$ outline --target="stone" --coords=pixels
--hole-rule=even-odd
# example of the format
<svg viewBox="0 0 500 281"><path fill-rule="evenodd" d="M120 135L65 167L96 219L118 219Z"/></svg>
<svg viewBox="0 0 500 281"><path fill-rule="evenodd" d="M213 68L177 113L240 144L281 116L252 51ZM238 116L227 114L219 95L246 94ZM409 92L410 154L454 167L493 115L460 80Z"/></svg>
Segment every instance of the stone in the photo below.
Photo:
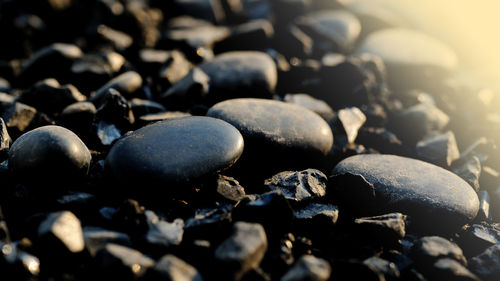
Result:
<svg viewBox="0 0 500 281"><path fill-rule="evenodd" d="M305 255L300 257L297 261L291 268L280 280L283 281L301 281L310 280L325 281L329 279L331 274L331 267L329 263L325 260L311 255Z"/></svg>
<svg viewBox="0 0 500 281"><path fill-rule="evenodd" d="M377 127L362 127L358 132L357 140L356 142L370 148L373 148L381 153L388 154L393 154L398 155L401 150L402 152L402 143L400 139L393 133L385 128Z"/></svg>
<svg viewBox="0 0 500 281"><path fill-rule="evenodd" d="M458 64L457 57L453 50L438 40L430 36L419 31L403 28L390 28L371 33L358 47L355 53L370 53L381 57L387 67L388 72L389 82L396 91L418 88L420 86L426 86L416 81L426 81L426 79L433 81L440 79L450 71L456 68Z"/></svg>
<svg viewBox="0 0 500 281"><path fill-rule="evenodd" d="M135 117L139 117L144 115L157 113L164 112L166 111L165 107L158 103L150 100L141 99L137 98L134 98L130 100L130 106Z"/></svg>
<svg viewBox="0 0 500 281"><path fill-rule="evenodd" d="M456 244L442 237L436 236L425 236L416 241L416 242L411 249L410 256L417 264L419 266L423 268L427 268L431 265L436 261L440 259L447 258L453 259L463 265L467 265L467 261L465 257L461 248Z"/></svg>
<svg viewBox="0 0 500 281"><path fill-rule="evenodd" d="M1 117L0 119L0 151L4 151L8 150L12 141L12 140L7 130L7 127L3 119Z"/></svg>
<svg viewBox="0 0 500 281"><path fill-rule="evenodd" d="M214 23L219 23L225 21L225 14L220 1L200 0L189 1L187 0L176 0L175 5L179 8L181 12L190 15L194 17L201 18Z"/></svg>
<svg viewBox="0 0 500 281"><path fill-rule="evenodd" d="M482 190L477 192L478 197L479 201L479 210L476 219L477 221L486 220L490 221L493 219L491 209L490 211L491 200L490 196L487 190Z"/></svg>
<svg viewBox="0 0 500 281"><path fill-rule="evenodd" d="M83 53L81 49L75 45L62 43L54 43L38 50L33 56L22 65L21 72L19 73L21 82L26 85L30 85L34 82L50 77L63 80L67 80L70 69L73 62L82 57ZM46 66L48 65L52 66L49 68Z"/></svg>
<svg viewBox="0 0 500 281"><path fill-rule="evenodd" d="M127 52L132 46L134 42L133 38L128 34L116 29L110 27L102 24L97 27L96 33L100 38L100 40L106 43L111 45L114 50L121 53Z"/></svg>
<svg viewBox="0 0 500 281"><path fill-rule="evenodd" d="M480 254L488 248L492 246L500 243L500 224L490 224L486 222L482 222L477 224L467 225L459 234L459 239L457 239L457 243L460 245L464 252L467 257L473 257Z"/></svg>
<svg viewBox="0 0 500 281"><path fill-rule="evenodd" d="M296 209L294 212L294 218L296 223L302 226L308 226L307 229L311 229L324 230L325 228L334 226L337 223L339 215L339 210L337 206L329 204L311 203L303 207Z"/></svg>
<svg viewBox="0 0 500 281"><path fill-rule="evenodd" d="M500 272L500 244L498 244L488 248L482 253L475 257L470 260L470 267L469 265L470 270L480 276L484 280L491 281L496 280Z"/></svg>
<svg viewBox="0 0 500 281"><path fill-rule="evenodd" d="M227 233L228 236L231 232L232 227L231 222L232 220L231 215L232 205L220 205L215 208L205 209L198 209L192 217L186 220L185 227L184 241L207 240L210 245L210 241L221 241L221 235ZM195 247L198 248L199 245Z"/></svg>
<svg viewBox="0 0 500 281"><path fill-rule="evenodd" d="M11 88L10 85L9 81L8 81L5 79L1 77L0 78L0 92L9 92Z"/></svg>
<svg viewBox="0 0 500 281"><path fill-rule="evenodd" d="M84 250L85 244L81 226L79 219L72 213L68 211L62 211L60 212L52 213L42 222L38 228L38 232L39 246L46 250L45 255L53 256L56 253L64 254L58 258L64 257L65 255L78 253Z"/></svg>
<svg viewBox="0 0 500 281"><path fill-rule="evenodd" d="M407 217L400 213L392 213L388 214L379 216L358 218L354 220L354 224L360 233L369 233L372 238L378 241L382 241L384 244L391 245L397 244L399 240L403 238L406 234L406 221Z"/></svg>
<svg viewBox="0 0 500 281"><path fill-rule="evenodd" d="M240 183L236 180L234 178L222 175L219 175L217 181L217 185L216 190L219 195L228 200L236 203L240 200L246 195L244 187L240 185Z"/></svg>
<svg viewBox="0 0 500 281"><path fill-rule="evenodd" d="M358 19L350 12L343 10L320 10L304 16L300 18L296 21L299 27L307 34L312 37L314 48L317 49L319 53L324 53L329 51L346 52L350 51L361 32L361 25Z"/></svg>
<svg viewBox="0 0 500 281"><path fill-rule="evenodd" d="M165 112L162 112L158 113L148 114L141 116L136 120L135 124L139 127L143 127L150 124L160 121L185 117L191 116L191 114L185 112L177 111L169 111Z"/></svg>
<svg viewBox="0 0 500 281"><path fill-rule="evenodd" d="M428 271L423 272L426 277L431 278L431 280L455 280L474 281L478 281L480 280L476 275L469 271L466 267L455 260L448 258L444 258L436 261L431 269Z"/></svg>
<svg viewBox="0 0 500 281"><path fill-rule="evenodd" d="M433 164L443 167L449 167L453 161L457 160L460 156L458 148L455 137L452 131L448 131L441 134L437 134L431 135L420 141L416 145L416 154L420 159Z"/></svg>
<svg viewBox="0 0 500 281"><path fill-rule="evenodd" d="M50 125L37 128L24 134L13 143L9 152L9 170L21 179L36 182L66 182L64 183L72 182L87 175L90 165L91 155L88 149L78 136L69 130L63 127Z"/></svg>
<svg viewBox="0 0 500 281"><path fill-rule="evenodd" d="M125 280L131 280L143 276L155 266L155 261L136 250L128 247L111 243L107 243L98 253L97 258L100 263L99 265L102 269L101 276L113 276Z"/></svg>
<svg viewBox="0 0 500 281"><path fill-rule="evenodd" d="M35 108L19 102L11 101L13 102L7 103L2 102L2 106L3 108L2 112L1 117L4 121L9 131L13 136L17 136L25 132L26 129L33 123L34 123L37 115L37 111Z"/></svg>
<svg viewBox="0 0 500 281"><path fill-rule="evenodd" d="M71 72L71 83L73 84L84 93L89 93L92 91L94 91L111 79L113 75L117 70L113 69L111 63L107 61L105 57L97 55L84 55L83 57L73 63L70 70Z"/></svg>
<svg viewBox="0 0 500 281"><path fill-rule="evenodd" d="M356 15L359 20L361 24L361 31L360 38L364 38L370 34L376 31L400 26L405 26L405 21L402 16L395 11L395 9L391 9L391 7L379 3L362 1L362 2L357 1L353 1L348 4L346 8L351 12Z"/></svg>
<svg viewBox="0 0 500 281"><path fill-rule="evenodd" d="M326 195L327 177L321 171L313 169L309 169L307 170L299 171L295 172L291 171L286 171L276 174L272 178L265 180L264 185L271 190L278 190L284 195L286 199L297 202L324 197Z"/></svg>
<svg viewBox="0 0 500 281"><path fill-rule="evenodd" d="M367 213L400 212L412 218L412 226L423 231L431 225L430 231L434 232L445 231L460 227L476 217L479 206L479 201L477 195L470 185L454 174L437 166L419 160L391 155L356 155L343 160L333 169L330 181L336 190L336 196L350 208L358 212ZM349 186L344 185L349 182L353 183ZM358 208L361 203L363 208Z"/></svg>
<svg viewBox="0 0 500 281"><path fill-rule="evenodd" d="M214 47L214 53L220 53L238 50L257 50L265 48L269 46L274 35L274 28L272 24L269 20L261 19L256 19L258 20L249 21L232 28L230 36L216 43Z"/></svg>
<svg viewBox="0 0 500 281"><path fill-rule="evenodd" d="M179 81L183 78L190 72L193 67L192 63L188 61L184 54L177 50L169 51L167 58L161 67L159 71L159 77L161 86L165 89L173 85Z"/></svg>
<svg viewBox="0 0 500 281"><path fill-rule="evenodd" d="M0 266L2 269L2 275L8 278L15 276L21 278L27 278L24 280L37 279L40 272L40 262L39 258L23 250L19 245L19 243L2 243L0 246L1 249L0 254Z"/></svg>
<svg viewBox="0 0 500 281"><path fill-rule="evenodd" d="M215 259L225 265L224 272L220 274L227 274L233 277L230 279L239 280L249 271L258 267L266 252L268 243L264 229L260 224L241 222L235 222L233 229L233 234L219 245L215 251Z"/></svg>
<svg viewBox="0 0 500 281"><path fill-rule="evenodd" d="M245 139L246 147L246 157L257 159L261 166L269 166L275 168L313 168L319 166L333 145L333 138L331 130L328 125L321 117L305 108L294 105L272 100L258 99L232 99L217 104L210 108L207 115L227 121L238 129ZM266 163L262 163L261 158L266 156Z"/></svg>
<svg viewBox="0 0 500 281"><path fill-rule="evenodd" d="M175 246L179 245L182 241L184 230L184 221L181 219L176 219L171 223L160 219L154 212L147 210L145 214L149 229L146 234L145 239L148 243L157 247L164 247Z"/></svg>
<svg viewBox="0 0 500 281"><path fill-rule="evenodd" d="M400 277L400 272L395 263L389 261L376 256L374 256L364 260L363 263L387 277L396 279Z"/></svg>
<svg viewBox="0 0 500 281"><path fill-rule="evenodd" d="M67 106L74 103L83 101L87 98L82 94L72 85L65 85L61 86L57 80L53 79L46 79L36 83L33 87L28 90L23 92L17 100L19 102L32 106L45 113L52 114L59 114Z"/></svg>
<svg viewBox="0 0 500 281"><path fill-rule="evenodd" d="M278 191L273 191L262 194L254 195L247 195L241 199L232 211L232 218L236 221L243 221L260 223L267 229L274 229L281 232L289 228L293 218L293 211L290 206L290 205L283 195Z"/></svg>
<svg viewBox="0 0 500 281"><path fill-rule="evenodd" d="M129 97L142 86L143 81L141 76L136 72L132 71L128 71L119 75L108 82L100 88L92 95L89 97L88 101L92 102L98 107L104 98L109 89L114 89L124 96Z"/></svg>
<svg viewBox="0 0 500 281"><path fill-rule="evenodd" d="M229 167L237 161L243 151L243 137L234 127L224 121L206 117L185 117L162 121L142 128L124 137L113 145L106 159L106 163L113 175L118 179L124 182L141 182L145 180L153 184L163 184L167 182L187 182L211 174ZM148 153L153 150L156 153Z"/></svg>
<svg viewBox="0 0 500 281"><path fill-rule="evenodd" d="M228 52L218 55L212 60L199 65L200 69L204 71L210 78L210 85L209 94L213 100L213 103L232 98L243 98L247 97L260 98L271 98L277 83L277 72L276 65L270 56L265 53L256 51L235 51L233 52Z"/></svg>
<svg viewBox="0 0 500 281"><path fill-rule="evenodd" d="M152 280L160 280L183 281L202 281L203 279L197 269L192 266L181 259L173 255L169 254L164 256L157 262L152 270L152 275L151 273Z"/></svg>
<svg viewBox="0 0 500 281"><path fill-rule="evenodd" d="M317 99L307 94L287 94L283 99L285 102L298 105L306 108L316 113L320 116L326 121L331 120L335 115L333 110L327 103L322 100Z"/></svg>
<svg viewBox="0 0 500 281"><path fill-rule="evenodd" d="M171 87L159 97L162 104L169 110L184 110L189 108L195 103L203 103L207 96L210 88L210 78L204 71L199 68L193 68L190 72Z"/></svg>
<svg viewBox="0 0 500 281"><path fill-rule="evenodd" d="M463 179L473 187L477 191L479 191L480 187L479 181L481 173L481 163L478 157L473 155L469 155L468 157L462 157L453 162L451 166L451 171L452 171Z"/></svg>
<svg viewBox="0 0 500 281"><path fill-rule="evenodd" d="M342 147L348 144L354 143L358 134L359 129L361 128L366 121L366 117L360 109L356 107L347 108L341 109L337 112L336 116L332 122L333 130L335 139L335 143Z"/></svg>
<svg viewBox="0 0 500 281"><path fill-rule="evenodd" d="M406 109L400 113L399 113L397 117L393 119L389 127L403 142L403 143L411 145L421 140L433 132L442 130L449 122L449 117L437 107L431 104L425 103L420 103Z"/></svg>
<svg viewBox="0 0 500 281"><path fill-rule="evenodd" d="M132 244L130 237L127 234L115 231L113 231L97 227L87 227L89 226L83 228L83 235L85 243L85 247L91 256L95 257L100 250L104 248L106 244L110 243L117 244L125 246L131 246Z"/></svg>

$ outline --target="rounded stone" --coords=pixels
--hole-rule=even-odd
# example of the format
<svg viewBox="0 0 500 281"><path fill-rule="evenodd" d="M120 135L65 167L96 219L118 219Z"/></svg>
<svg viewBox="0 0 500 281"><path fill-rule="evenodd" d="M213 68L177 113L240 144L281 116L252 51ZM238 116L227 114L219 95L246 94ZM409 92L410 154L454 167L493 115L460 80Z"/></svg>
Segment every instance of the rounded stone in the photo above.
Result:
<svg viewBox="0 0 500 281"><path fill-rule="evenodd" d="M114 176L123 182L134 183L139 182L157 185L168 183L186 183L217 172L233 165L239 158L243 151L244 144L243 138L236 128L224 121L207 117L192 116L162 121L146 126L122 138L113 145L106 159L106 164Z"/></svg>
<svg viewBox="0 0 500 281"><path fill-rule="evenodd" d="M209 94L214 101L220 101L231 98L255 97L262 98L270 98L275 89L277 82L277 71L276 66L272 58L265 53L256 51L235 51L221 54L217 56L212 60L204 63L200 65L200 69L204 71L210 78L210 89Z"/></svg>
<svg viewBox="0 0 500 281"><path fill-rule="evenodd" d="M88 172L91 159L91 155L88 149L78 136L71 131L63 127L51 125L37 128L26 133L21 136L13 143L9 152L9 170L22 179L26 181L51 181L55 182L69 179L73 180L77 177L85 176Z"/></svg>
<svg viewBox="0 0 500 281"><path fill-rule="evenodd" d="M318 165L325 157L333 146L333 136L330 127L319 115L303 107L296 105L274 100L244 98L224 101L217 104L210 108L206 115L224 120L236 127L241 133L245 139L247 153L245 155L260 162L260 166L273 165L280 167L303 167L310 168Z"/></svg>
<svg viewBox="0 0 500 281"><path fill-rule="evenodd" d="M414 159L391 155L358 155L343 159L333 170L332 183L338 198L350 207L362 213L372 214L376 213L381 214L389 212L400 212L410 216L413 227L438 232L458 228L475 218L479 207L479 200L473 188L458 176L449 171L429 163Z"/></svg>
<svg viewBox="0 0 500 281"><path fill-rule="evenodd" d="M403 28L391 28L374 32L367 36L356 51L357 54L366 53L370 53L381 57L386 66L388 81L393 91L397 93L402 93L411 89L419 88L423 90L432 91L433 82L440 82L448 76L458 65L458 58L454 51L449 47L438 40L422 32ZM428 81L422 84L421 81Z"/></svg>

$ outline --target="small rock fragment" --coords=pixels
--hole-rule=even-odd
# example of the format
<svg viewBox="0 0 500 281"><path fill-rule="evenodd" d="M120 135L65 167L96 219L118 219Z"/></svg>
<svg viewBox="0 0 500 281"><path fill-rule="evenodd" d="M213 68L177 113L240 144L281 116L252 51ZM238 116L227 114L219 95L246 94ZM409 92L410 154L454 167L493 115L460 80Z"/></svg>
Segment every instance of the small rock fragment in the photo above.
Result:
<svg viewBox="0 0 500 281"><path fill-rule="evenodd" d="M284 195L286 199L298 202L310 199L325 197L326 193L326 188L328 180L326 176L321 171L313 169L309 169L295 172L289 171L282 172L275 175L271 178L266 180L264 184L271 190L279 190Z"/></svg>
<svg viewBox="0 0 500 281"><path fill-rule="evenodd" d="M458 159L460 155L456 141L454 135L452 131L447 132L442 134L438 134L432 135L420 141L416 145L416 152L418 157L423 160L437 165L443 167L449 167L452 163L454 161Z"/></svg>
<svg viewBox="0 0 500 281"><path fill-rule="evenodd" d="M169 254L162 257L156 264L152 270L151 276L156 280L184 281L202 281L203 279L197 269L192 266L184 261L173 255Z"/></svg>
<svg viewBox="0 0 500 281"><path fill-rule="evenodd" d="M103 269L104 276L127 280L133 280L146 274L147 271L154 267L155 263L152 259L144 255L138 251L125 246L117 245L119 244L107 243L98 253L97 258L100 262L100 265Z"/></svg>
<svg viewBox="0 0 500 281"><path fill-rule="evenodd" d="M266 234L263 227L259 224L242 222L235 222L232 236L221 243L217 248L215 252L215 258L225 266L224 270L233 278L231 279L239 280L249 271L258 267L267 249L267 241Z"/></svg>
<svg viewBox="0 0 500 281"><path fill-rule="evenodd" d="M323 259L310 255L305 255L300 257L297 261L291 268L280 280L283 281L303 281L310 280L325 281L329 279L331 274L331 267L329 263Z"/></svg>
<svg viewBox="0 0 500 281"><path fill-rule="evenodd" d="M39 242L39 246L45 248L47 255L53 255L54 252L59 252L63 254L72 254L80 252L84 249L85 245L82 230L79 219L72 213L68 211L60 211L62 212L51 213L40 225L38 229Z"/></svg>
<svg viewBox="0 0 500 281"><path fill-rule="evenodd" d="M428 236L418 239L414 245L411 250L411 257L420 265L424 267L428 266L439 259L446 258L450 258L455 260L459 262L463 265L467 264L466 258L464 257L462 249L456 244L444 238L437 236Z"/></svg>
<svg viewBox="0 0 500 281"><path fill-rule="evenodd" d="M451 170L467 182L478 192L480 187L479 181L481 172L481 163L478 157L473 155L469 155L468 157L462 157L452 163Z"/></svg>
<svg viewBox="0 0 500 281"><path fill-rule="evenodd" d="M357 228L363 233L369 233L374 236L373 238L380 241L384 244L391 245L397 244L399 240L405 236L406 232L405 228L406 216L400 213L392 213L384 215L371 217L357 218L354 222Z"/></svg>
<svg viewBox="0 0 500 281"><path fill-rule="evenodd" d="M235 202L237 202L245 196L245 189L240 185L238 181L231 177L228 177L223 175L219 175L217 181L217 193L222 196L226 199Z"/></svg>
<svg viewBox="0 0 500 281"><path fill-rule="evenodd" d="M83 227L83 235L85 243L85 247L92 257L95 257L98 252L107 244L110 243L117 244L125 246L131 246L131 242L130 238L127 234L119 232L109 230L96 227Z"/></svg>
<svg viewBox="0 0 500 281"><path fill-rule="evenodd" d="M483 280L492 281L496 280L500 273L500 244L497 244L488 248L484 252L470 260L470 269L475 273L480 276Z"/></svg>

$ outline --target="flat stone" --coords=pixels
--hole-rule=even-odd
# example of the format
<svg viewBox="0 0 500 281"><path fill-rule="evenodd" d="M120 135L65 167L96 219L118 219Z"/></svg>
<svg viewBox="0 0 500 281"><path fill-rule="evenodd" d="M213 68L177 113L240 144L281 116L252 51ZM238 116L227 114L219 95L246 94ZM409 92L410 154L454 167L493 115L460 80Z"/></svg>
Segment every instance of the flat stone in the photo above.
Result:
<svg viewBox="0 0 500 281"><path fill-rule="evenodd" d="M330 150L333 143L333 137L330 127L321 117L305 108L295 105L272 100L258 99L233 99L216 104L210 108L207 115L225 120L236 127L244 136L247 150L249 149L248 157L264 158L270 163L262 165L270 165L276 163L275 167L298 167L311 168L317 166Z"/></svg>
<svg viewBox="0 0 500 281"><path fill-rule="evenodd" d="M356 53L371 53L381 57L387 67L391 85L397 89L410 89L417 85L422 84L416 81L424 81L418 79L438 79L450 71L456 68L458 64L458 60L456 55L453 50L436 39L428 35L418 31L402 28L389 28L372 33L361 43L357 49Z"/></svg>
<svg viewBox="0 0 500 281"><path fill-rule="evenodd" d="M138 89L140 88L143 82L142 77L136 72L132 71L128 71L114 78L97 90L94 94L90 96L88 100L92 102L97 105L103 100L108 90L112 88L116 90L121 94L128 97Z"/></svg>
<svg viewBox="0 0 500 281"><path fill-rule="evenodd" d="M401 239L405 236L406 232L405 226L406 224L406 216L400 213L393 213L384 215L371 217L357 218L354 222L356 226L361 232L366 233L370 233L370 236L375 236L375 239L379 240L385 240L390 243L395 242Z"/></svg>
<svg viewBox="0 0 500 281"><path fill-rule="evenodd" d="M113 145L106 159L106 163L115 177L125 182L139 182L146 181L159 184L167 182L184 182L192 180L211 174L229 167L237 161L243 151L243 139L240 133L232 126L224 121L205 117L185 117L162 121L142 128L126 136Z"/></svg>
<svg viewBox="0 0 500 281"><path fill-rule="evenodd" d="M313 97L307 94L287 94L284 98L285 102L298 105L307 108L321 116L321 117L327 121L332 119L335 115L333 109L324 101Z"/></svg>
<svg viewBox="0 0 500 281"><path fill-rule="evenodd" d="M62 181L63 179L76 180L73 178L85 176L88 172L91 159L91 155L88 149L78 136L71 131L63 127L50 125L38 128L28 132L21 136L13 143L9 152L9 170L24 179L28 179L31 181Z"/></svg>
<svg viewBox="0 0 500 281"><path fill-rule="evenodd" d="M343 160L335 167L332 174L338 176L331 178L330 183L336 179L346 182L351 181L355 182L348 187L338 184L334 185L337 189L337 193L348 206L362 213L400 212L412 217L412 226L423 228L432 225L431 231L447 230L457 228L474 219L478 211L479 205L478 197L470 185L454 174L437 166L418 160L392 155L356 155Z"/></svg>
<svg viewBox="0 0 500 281"><path fill-rule="evenodd" d="M361 25L358 19L350 12L343 10L320 10L322 11L314 12L299 19L298 24L304 31L314 39L315 44L322 44L319 46L321 51L332 51L347 52L352 48L361 31ZM330 44L326 43L330 40Z"/></svg>
<svg viewBox="0 0 500 281"><path fill-rule="evenodd" d="M294 218L296 223L303 226L307 226L307 229L313 229L324 230L325 228L334 226L337 222L339 215L339 210L337 206L329 204L313 203L307 205L294 211Z"/></svg>
<svg viewBox="0 0 500 281"><path fill-rule="evenodd" d="M459 176L472 186L478 192L480 188L479 180L481 173L481 164L480 159L476 156L470 154L457 160L453 162L450 168L453 172Z"/></svg>
<svg viewBox="0 0 500 281"><path fill-rule="evenodd" d="M241 98L245 97L264 98L271 98L277 83L277 72L276 65L271 57L265 53L254 51L236 51L234 52L228 52L218 55L212 60L204 63L199 66L210 78L210 94L214 100L219 101L231 98Z"/></svg>
<svg viewBox="0 0 500 281"><path fill-rule="evenodd" d="M144 275L155 266L155 261L136 250L128 247L111 243L109 243L98 252L97 258L100 262L99 266L103 268L103 272L104 276L113 276L125 280L131 280Z"/></svg>
<svg viewBox="0 0 500 281"><path fill-rule="evenodd" d="M106 244L111 243L127 246L131 246L132 243L129 236L127 234L119 232L109 230L96 227L83 227L83 235L85 243L85 247L91 256L95 257L98 252L103 248L104 248Z"/></svg>
<svg viewBox="0 0 500 281"><path fill-rule="evenodd" d="M443 258L449 258L459 262L463 265L467 264L466 258L464 257L462 249L456 244L444 238L437 236L426 236L419 239L414 245L411 250L411 257L422 267L426 267L430 266L433 262Z"/></svg>
<svg viewBox="0 0 500 281"><path fill-rule="evenodd" d="M477 255L481 253L487 249L487 248L500 243L500 224L494 223L481 222L480 224L476 224L468 225L459 233L459 238L457 241L464 251L465 255L468 257L472 257Z"/></svg>
<svg viewBox="0 0 500 281"><path fill-rule="evenodd" d="M429 272L425 272L425 276L434 280L452 280L475 281L481 281L476 275L469 271L466 267L455 260L447 258L437 260L432 267Z"/></svg>

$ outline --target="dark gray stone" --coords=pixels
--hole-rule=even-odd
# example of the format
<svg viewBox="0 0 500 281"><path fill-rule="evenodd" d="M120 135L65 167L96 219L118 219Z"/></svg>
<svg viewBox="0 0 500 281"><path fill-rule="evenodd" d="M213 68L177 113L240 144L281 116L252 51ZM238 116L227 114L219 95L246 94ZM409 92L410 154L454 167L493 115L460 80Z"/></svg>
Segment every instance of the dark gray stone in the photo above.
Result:
<svg viewBox="0 0 500 281"><path fill-rule="evenodd" d="M107 157L106 162L115 177L125 182L141 182L145 180L151 183L160 184L167 182L184 182L196 179L229 167L237 161L243 150L243 139L240 133L231 125L223 121L212 118L202 117L183 117L159 122L142 128L120 139L111 149Z"/></svg>
<svg viewBox="0 0 500 281"><path fill-rule="evenodd" d="M88 100L92 102L97 105L100 105L109 89L114 89L126 97L130 97L132 93L133 93L141 87L143 82L142 77L136 72L132 71L128 71L114 78L97 90L94 94L90 96Z"/></svg>
<svg viewBox="0 0 500 281"><path fill-rule="evenodd" d="M203 279L198 270L189 264L173 255L169 254L162 257L156 264L152 270L152 274L153 280L159 280L182 281L202 281Z"/></svg>
<svg viewBox="0 0 500 281"><path fill-rule="evenodd" d="M99 266L103 269L101 273L104 276L118 278L125 280L133 280L144 275L155 266L155 261L136 250L128 247L112 243L108 243L97 253L97 258L100 263Z"/></svg>
<svg viewBox="0 0 500 281"><path fill-rule="evenodd" d="M357 137L359 129L361 128L366 121L366 117L360 109L356 107L347 108L341 109L337 112L336 116L332 122L333 129L335 138L335 145L342 147L348 144L354 143Z"/></svg>
<svg viewBox="0 0 500 281"><path fill-rule="evenodd" d="M187 109L195 103L202 103L208 94L210 87L210 78L204 71L199 68L194 68L186 75L171 87L167 91L160 95L159 99L166 108L170 110L183 110Z"/></svg>
<svg viewBox="0 0 500 281"><path fill-rule="evenodd" d="M490 211L491 199L487 190L480 190L482 191L478 191L479 205L479 210L477 215L476 220L480 221L483 220L487 220L491 221L493 219L491 209Z"/></svg>
<svg viewBox="0 0 500 281"><path fill-rule="evenodd" d="M1 117L4 121L10 133L14 135L19 135L25 132L26 129L35 121L37 114L37 110L33 107L15 101L14 97L8 95L0 92L0 101L2 110Z"/></svg>
<svg viewBox="0 0 500 281"><path fill-rule="evenodd" d="M139 117L136 121L136 125L139 127L143 127L150 124L160 121L185 117L191 116L191 114L185 112L177 111L166 111L168 112L163 112L151 114L144 115Z"/></svg>
<svg viewBox="0 0 500 281"><path fill-rule="evenodd" d="M400 272L398 268L395 263L389 261L376 256L373 256L363 261L364 264L370 267L380 273L389 278L395 278L395 279L400 277Z"/></svg>
<svg viewBox="0 0 500 281"><path fill-rule="evenodd" d="M326 188L328 180L326 176L321 171L313 169L306 170L294 172L292 171L286 171L276 174L272 178L265 180L264 185L272 190L278 190L284 195L286 199L298 202L311 199L324 197L326 194Z"/></svg>
<svg viewBox="0 0 500 281"><path fill-rule="evenodd" d="M337 194L350 208L363 213L400 212L410 216L412 220L412 226L424 230L427 226L431 232L446 231L458 228L475 218L479 207L478 197L470 185L454 174L437 166L418 160L392 155L356 155L343 160L333 170L334 177L329 180L334 183L338 180L346 182L355 181L349 186L344 186L340 183L334 185Z"/></svg>
<svg viewBox="0 0 500 281"><path fill-rule="evenodd" d="M468 257L472 257L477 255L481 253L487 249L487 248L500 243L500 224L482 222L477 224L467 225L459 234L459 238L457 241L464 251L465 255Z"/></svg>
<svg viewBox="0 0 500 281"><path fill-rule="evenodd" d="M38 182L42 181L61 182L65 180L74 181L76 178L84 176L88 173L91 159L91 155L85 144L81 141L79 137L69 130L59 126L45 126L33 130L26 133L20 137L13 143L9 152L9 170L11 171L22 179Z"/></svg>
<svg viewBox="0 0 500 281"><path fill-rule="evenodd" d="M350 12L342 10L321 10L307 15L298 19L297 23L305 33L313 37L314 45L320 45L315 47L322 53L330 51L347 52L353 47L361 31L361 25L358 19Z"/></svg>
<svg viewBox="0 0 500 281"><path fill-rule="evenodd" d="M481 172L481 163L478 157L470 154L466 157L462 157L452 163L451 170L452 171L463 179L473 187L478 192L480 187L479 181Z"/></svg>
<svg viewBox="0 0 500 281"><path fill-rule="evenodd" d="M437 107L428 103L420 103L410 107L398 114L398 116L392 119L391 129L403 142L412 145L435 131L439 131L447 125L449 121L449 117Z"/></svg>
<svg viewBox="0 0 500 281"><path fill-rule="evenodd" d="M217 56L212 60L204 63L199 66L210 78L210 87L209 96L216 102L231 98L242 98L246 97L263 98L271 98L277 83L277 72L276 65L271 57L267 54L263 52L251 51L236 51L221 54Z"/></svg>
<svg viewBox="0 0 500 281"><path fill-rule="evenodd" d="M296 223L302 226L307 226L308 230L312 229L323 230L327 227L331 227L336 224L339 216L339 210L337 206L329 204L311 203L307 205L294 211L294 216Z"/></svg>
<svg viewBox="0 0 500 281"><path fill-rule="evenodd" d="M449 167L453 161L458 159L460 155L454 134L450 131L446 132L446 133L430 135L430 136L420 141L416 145L416 151L417 155L420 159L439 166L444 167Z"/></svg>
<svg viewBox="0 0 500 281"><path fill-rule="evenodd" d="M280 280L283 281L304 281L309 280L324 281L329 280L331 273L331 267L329 263L325 260L311 255L305 255L300 257L297 261L290 269Z"/></svg>
<svg viewBox="0 0 500 281"><path fill-rule="evenodd" d="M126 33L116 29L110 27L102 24L97 27L96 33L100 38L104 42L111 45L113 49L121 53L128 51L131 47L134 42L134 40L131 36Z"/></svg>
<svg viewBox="0 0 500 281"><path fill-rule="evenodd" d="M316 113L322 117L326 121L331 120L335 115L333 110L325 101L317 99L307 94L287 94L284 98L284 102L295 104L306 108Z"/></svg>
<svg viewBox="0 0 500 281"><path fill-rule="evenodd" d="M117 244L125 246L131 246L131 242L130 238L127 234L96 227L83 227L83 235L85 243L85 247L92 257L95 257L98 252L107 244L110 243Z"/></svg>
<svg viewBox="0 0 500 281"><path fill-rule="evenodd" d="M188 61L184 55L180 51L174 50L168 52L168 57L159 71L159 75L160 81L161 86L166 88L176 83L186 76L190 71L193 67L192 63Z"/></svg>
<svg viewBox="0 0 500 281"><path fill-rule="evenodd" d="M500 244L497 244L488 248L484 252L470 260L470 269L484 280L492 281L497 279L500 273Z"/></svg>
<svg viewBox="0 0 500 281"><path fill-rule="evenodd" d="M417 81L426 81L425 79L432 81L442 78L446 74L457 67L458 63L457 57L453 50L439 41L424 33L414 30L402 28L391 28L378 31L371 34L358 46L356 53L371 53L380 56L387 66L389 81L393 88L397 91L407 90L427 86Z"/></svg>
<svg viewBox="0 0 500 281"><path fill-rule="evenodd" d="M359 218L355 219L354 223L361 233L370 233L370 236L375 236L375 239L392 244L396 243L406 235L406 229L405 229L407 217L400 213L392 213L385 215L370 217Z"/></svg>
<svg viewBox="0 0 500 281"><path fill-rule="evenodd" d="M236 127L245 138L246 148L249 152L245 154L250 158L258 158L261 166L272 166L276 169L281 167L300 168L310 168L319 166L333 145L333 137L330 127L321 117L305 108L295 105L272 100L258 99L233 99L216 104L208 111L207 115L225 120ZM265 157L266 163L261 162Z"/></svg>
<svg viewBox="0 0 500 281"><path fill-rule="evenodd" d="M267 242L266 234L263 227L259 224L243 222L235 222L233 229L233 235L220 244L215 251L215 258L227 267L223 269L227 272L220 274L228 274L235 280L239 280L249 271L258 267L266 252L268 243Z"/></svg>
<svg viewBox="0 0 500 281"><path fill-rule="evenodd" d="M445 258L449 258L455 260L459 262L463 265L467 265L467 261L465 257L461 248L456 244L444 238L437 236L425 236L416 241L411 250L410 254L412 258L419 265L423 268L425 268L432 264L439 259Z"/></svg>
<svg viewBox="0 0 500 281"><path fill-rule="evenodd" d="M72 213L68 211L62 211L60 212L52 213L42 222L38 228L38 232L39 246L46 250L44 255L53 256L55 253L60 254L59 259L60 258L67 254L71 254L78 253L84 250L85 244L81 226L79 219Z"/></svg>
<svg viewBox="0 0 500 281"><path fill-rule="evenodd" d="M214 53L220 53L238 50L256 50L263 49L269 46L274 35L274 27L270 21L263 19L259 19L244 23L235 27L231 31L231 35L223 40L215 44L214 49Z"/></svg>
<svg viewBox="0 0 500 281"><path fill-rule="evenodd" d="M423 272L425 276L433 280L446 280L469 281L481 281L478 277L461 264L455 260L448 258L444 258L438 260L434 263L432 268Z"/></svg>

